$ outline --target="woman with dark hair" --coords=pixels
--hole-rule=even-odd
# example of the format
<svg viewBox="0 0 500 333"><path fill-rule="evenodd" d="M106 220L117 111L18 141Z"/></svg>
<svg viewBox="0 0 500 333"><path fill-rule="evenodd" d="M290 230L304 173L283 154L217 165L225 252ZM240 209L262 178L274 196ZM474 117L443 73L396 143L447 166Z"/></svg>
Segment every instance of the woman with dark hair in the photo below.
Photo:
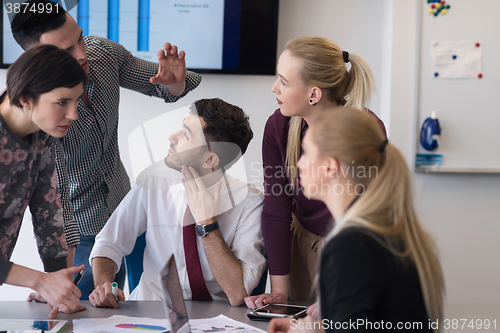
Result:
<svg viewBox="0 0 500 333"><path fill-rule="evenodd" d="M61 138L66 134L71 124L77 117L77 106L86 81L86 74L80 65L69 53L54 46L43 45L31 49L20 56L18 60L11 65L7 73L7 90L0 93L0 284L7 284L32 288L54 308L49 317L54 317L59 310L69 313L85 309L79 302L80 290L73 284L72 276L84 267L66 268L68 251L66 240L63 212L57 181L55 165L55 138ZM39 253L47 273L40 272L9 262L18 237L22 220L28 205L30 209Z"/></svg>

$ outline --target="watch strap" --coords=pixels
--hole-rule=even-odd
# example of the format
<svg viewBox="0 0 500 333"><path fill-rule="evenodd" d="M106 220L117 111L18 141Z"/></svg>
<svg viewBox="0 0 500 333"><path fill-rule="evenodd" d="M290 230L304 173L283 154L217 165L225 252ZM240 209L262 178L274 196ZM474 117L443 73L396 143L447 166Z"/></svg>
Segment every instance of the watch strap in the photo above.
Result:
<svg viewBox="0 0 500 333"><path fill-rule="evenodd" d="M205 232L205 234L207 234L218 229L219 229L219 225L218 221L215 222L204 226Z"/></svg>

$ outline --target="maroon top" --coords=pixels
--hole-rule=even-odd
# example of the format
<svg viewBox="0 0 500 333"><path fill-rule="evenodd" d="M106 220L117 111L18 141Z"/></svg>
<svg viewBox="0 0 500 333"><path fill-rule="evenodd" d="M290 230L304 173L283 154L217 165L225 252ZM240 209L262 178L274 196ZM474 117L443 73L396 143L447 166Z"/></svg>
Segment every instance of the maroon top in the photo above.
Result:
<svg viewBox="0 0 500 333"><path fill-rule="evenodd" d="M269 271L271 275L286 275L290 273L291 249L291 236L290 229L293 213L304 228L316 235L325 237L333 226L333 218L324 203L320 201L307 199L301 186L291 191L290 182L286 172L286 151L290 118L282 115L279 108L269 118L266 124L263 139L262 154L263 158L264 184L265 197L261 223L269 264ZM379 122L385 134L386 132L384 124L372 111L368 110ZM302 139L308 126L303 119L301 135Z"/></svg>

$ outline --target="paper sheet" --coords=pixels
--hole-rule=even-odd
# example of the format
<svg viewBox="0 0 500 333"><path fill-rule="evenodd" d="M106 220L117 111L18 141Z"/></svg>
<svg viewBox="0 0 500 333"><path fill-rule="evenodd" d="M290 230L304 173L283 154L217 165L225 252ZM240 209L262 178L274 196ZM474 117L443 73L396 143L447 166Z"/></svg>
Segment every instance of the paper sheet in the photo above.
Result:
<svg viewBox="0 0 500 333"><path fill-rule="evenodd" d="M74 333L123 333L128 332L128 333L141 331L148 332L165 332L171 329L169 320L165 319L155 319L143 317L133 317L116 315L108 318L78 319L73 319L73 329Z"/></svg>
<svg viewBox="0 0 500 333"><path fill-rule="evenodd" d="M477 79L479 74L482 74L482 48L480 44L476 47L476 42L470 41L433 41L431 48L431 75L438 79L447 79L451 78L456 79L473 78Z"/></svg>
<svg viewBox="0 0 500 333"><path fill-rule="evenodd" d="M209 333L216 332L227 333L232 332L255 333L265 333L266 331L257 328L252 326L232 319L225 316L221 314L217 317L205 319L190 319L189 323L191 327L191 333Z"/></svg>

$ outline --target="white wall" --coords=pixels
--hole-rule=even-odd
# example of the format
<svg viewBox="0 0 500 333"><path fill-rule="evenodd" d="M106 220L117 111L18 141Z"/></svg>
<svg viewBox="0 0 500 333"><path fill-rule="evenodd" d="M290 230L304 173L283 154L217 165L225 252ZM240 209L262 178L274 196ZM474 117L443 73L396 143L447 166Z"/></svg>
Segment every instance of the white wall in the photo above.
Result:
<svg viewBox="0 0 500 333"><path fill-rule="evenodd" d="M286 41L298 36L317 35L327 37L339 43L342 49L364 56L372 67L378 86L378 95L374 97L370 107L386 122L391 142L402 150L409 163L413 161L416 128L415 124L416 80L415 70L416 52L416 0L282 0L280 4L278 51L282 51ZM434 236L440 249L447 286L448 301L462 303L497 303L500 298L500 285L499 278L500 246L496 235L500 234L499 218L500 214L500 205L496 205L500 183L500 177L493 175L430 175L414 174L416 207L422 222ZM122 158L127 169L130 170L130 158L127 148L128 134L141 123L163 113L191 103L200 98L218 97L242 107L249 114L254 131L254 138L245 156L245 163L261 162L260 148L264 125L268 117L277 107L274 95L270 90L275 78L266 76L245 76L205 75L200 87L175 104L169 105L157 99L145 97L122 89L119 136ZM13 261L26 260L36 266L37 251L23 249L19 243L13 257ZM8 287L2 286L0 290L0 299L24 299L23 295L9 295ZM262 179L252 172L249 180L261 186ZM23 231L23 244L34 241ZM4 82L5 70L0 72L0 82ZM255 46L255 56L264 51Z"/></svg>
<svg viewBox="0 0 500 333"><path fill-rule="evenodd" d="M417 211L422 222L435 238L441 255L441 260L444 271L447 291L447 301L451 303L500 303L500 243L497 238L500 233L500 205L498 204L500 184L500 175L470 174L422 174L414 173L414 195ZM417 58L417 28L418 0L394 0L393 13L393 32L390 121L391 123L390 140L402 150L409 163L413 163L417 126L415 125L417 96L416 86L417 80L415 69Z"/></svg>

